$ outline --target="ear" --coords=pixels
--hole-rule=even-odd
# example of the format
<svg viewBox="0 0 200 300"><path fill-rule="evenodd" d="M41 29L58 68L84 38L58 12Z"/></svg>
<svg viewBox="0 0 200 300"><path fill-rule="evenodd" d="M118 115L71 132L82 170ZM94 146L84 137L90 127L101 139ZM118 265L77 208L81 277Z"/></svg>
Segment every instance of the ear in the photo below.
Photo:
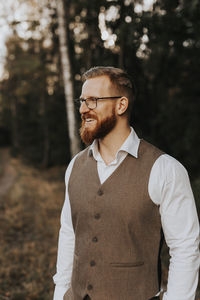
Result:
<svg viewBox="0 0 200 300"><path fill-rule="evenodd" d="M123 96L123 97L118 100L117 109L117 111L118 115L122 115L123 114L127 111L128 105L129 103L128 98L127 98Z"/></svg>

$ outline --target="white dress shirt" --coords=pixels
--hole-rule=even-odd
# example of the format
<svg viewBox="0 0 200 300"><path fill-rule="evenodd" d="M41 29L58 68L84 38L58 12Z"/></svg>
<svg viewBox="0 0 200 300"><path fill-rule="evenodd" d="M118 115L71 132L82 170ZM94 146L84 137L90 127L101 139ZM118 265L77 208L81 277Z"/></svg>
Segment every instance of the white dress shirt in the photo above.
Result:
<svg viewBox="0 0 200 300"><path fill-rule="evenodd" d="M151 171L149 180L148 191L151 199L159 208L162 226L166 242L170 250L170 260L167 290L164 294L163 300L194 300L198 281L198 273L200 260L199 251L199 224L194 199L187 172L183 166L174 158L166 154L159 157L155 162ZM68 182L76 156L70 162L65 175L66 191L65 200L61 215L61 226L59 236L57 266L57 272L53 278L56 285L54 293L54 300L62 300L65 293L70 286L73 262L74 245L75 237L72 222L71 211L68 190ZM90 147L94 158L97 162L98 175L102 184L121 163L126 157L128 153L137 158L140 141L132 127L131 133L116 154L115 160L108 165L106 165L98 151L98 143L96 139Z"/></svg>

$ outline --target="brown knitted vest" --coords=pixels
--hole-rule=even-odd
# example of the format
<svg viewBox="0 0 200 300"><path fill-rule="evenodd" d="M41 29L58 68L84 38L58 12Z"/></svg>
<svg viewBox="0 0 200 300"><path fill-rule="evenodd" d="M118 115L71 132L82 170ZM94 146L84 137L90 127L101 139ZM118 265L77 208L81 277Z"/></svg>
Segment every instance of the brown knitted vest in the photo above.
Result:
<svg viewBox="0 0 200 300"><path fill-rule="evenodd" d="M71 287L63 299L82 300L87 293L94 300L147 300L154 296L159 291L158 278L158 265L161 225L158 208L151 200L148 193L148 185L150 173L153 165L157 158L163 153L157 148L142 140L139 147L138 159L129 155L103 184L100 183L97 170L97 163L88 149L81 152L75 161L69 181L69 197L71 206L73 227L75 234L75 247Z"/></svg>

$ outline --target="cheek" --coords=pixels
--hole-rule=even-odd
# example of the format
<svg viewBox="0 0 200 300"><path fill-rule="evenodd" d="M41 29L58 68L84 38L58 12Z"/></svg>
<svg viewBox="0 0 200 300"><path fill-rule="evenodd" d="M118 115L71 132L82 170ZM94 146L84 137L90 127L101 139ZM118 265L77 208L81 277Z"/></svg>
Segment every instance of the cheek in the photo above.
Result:
<svg viewBox="0 0 200 300"><path fill-rule="evenodd" d="M105 117L109 117L113 115L114 113L115 115L115 109L116 111L115 106L112 102L112 106L111 104L106 106L105 107L102 114L103 119Z"/></svg>
<svg viewBox="0 0 200 300"><path fill-rule="evenodd" d="M116 104L112 102L110 103L106 102L108 103L103 103L103 102L101 103L99 102L97 107L95 111L96 115L98 121L104 120L106 118L110 117L114 115L116 115Z"/></svg>

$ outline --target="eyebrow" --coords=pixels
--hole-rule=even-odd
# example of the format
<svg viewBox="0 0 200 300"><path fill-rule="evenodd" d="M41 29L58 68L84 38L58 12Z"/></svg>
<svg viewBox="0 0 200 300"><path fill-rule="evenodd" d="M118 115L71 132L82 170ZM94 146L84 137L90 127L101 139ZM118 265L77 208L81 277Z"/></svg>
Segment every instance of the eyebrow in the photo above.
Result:
<svg viewBox="0 0 200 300"><path fill-rule="evenodd" d="M94 97L95 98L99 98L99 96L95 96L92 95L88 96L83 97L85 96L80 96L79 99L85 99Z"/></svg>

